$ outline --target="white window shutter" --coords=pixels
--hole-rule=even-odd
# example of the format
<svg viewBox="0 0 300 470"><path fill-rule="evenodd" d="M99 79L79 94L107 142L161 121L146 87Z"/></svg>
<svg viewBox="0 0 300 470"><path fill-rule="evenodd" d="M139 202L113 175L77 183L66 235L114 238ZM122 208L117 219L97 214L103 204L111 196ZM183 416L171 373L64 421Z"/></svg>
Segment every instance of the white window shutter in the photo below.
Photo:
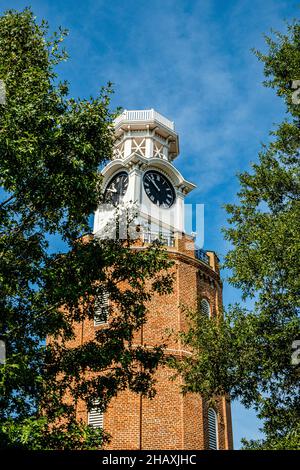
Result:
<svg viewBox="0 0 300 470"><path fill-rule="evenodd" d="M210 408L208 410L208 430L209 446L209 450L218 450L218 430L217 415L214 409Z"/></svg>
<svg viewBox="0 0 300 470"><path fill-rule="evenodd" d="M96 408L92 408L88 414L88 424L94 428L103 428L103 423L104 419L103 418L103 414L100 410Z"/></svg>
<svg viewBox="0 0 300 470"><path fill-rule="evenodd" d="M209 318L210 318L211 312L210 306L209 302L205 299L202 299L201 302L201 307L200 305L201 311L202 313Z"/></svg>
<svg viewBox="0 0 300 470"><path fill-rule="evenodd" d="M95 299L94 312L94 325L97 326L107 323L109 310L109 293L105 290L104 289L100 291L99 292Z"/></svg>

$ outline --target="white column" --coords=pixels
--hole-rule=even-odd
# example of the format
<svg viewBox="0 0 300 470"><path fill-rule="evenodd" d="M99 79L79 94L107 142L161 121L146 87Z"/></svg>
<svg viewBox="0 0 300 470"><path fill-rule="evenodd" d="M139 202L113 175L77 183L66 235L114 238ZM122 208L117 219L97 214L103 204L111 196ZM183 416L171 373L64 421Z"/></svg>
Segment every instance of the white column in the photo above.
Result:
<svg viewBox="0 0 300 470"><path fill-rule="evenodd" d="M168 146L164 145L163 148L163 158L167 160L168 160Z"/></svg>
<svg viewBox="0 0 300 470"><path fill-rule="evenodd" d="M132 139L128 138L127 138L124 143L124 158L125 158L131 155L132 151L131 148L132 150Z"/></svg>
<svg viewBox="0 0 300 470"><path fill-rule="evenodd" d="M153 157L153 138L149 136L147 137L146 138L146 153L146 158L150 158L149 159Z"/></svg>
<svg viewBox="0 0 300 470"><path fill-rule="evenodd" d="M182 193L178 193L177 191L176 204L176 210L177 214L176 221L176 229L183 232L184 230L184 196Z"/></svg>
<svg viewBox="0 0 300 470"><path fill-rule="evenodd" d="M129 182L126 197L126 201L131 201L140 205L141 203L141 195L142 175L142 171L135 167L134 166L129 173Z"/></svg>

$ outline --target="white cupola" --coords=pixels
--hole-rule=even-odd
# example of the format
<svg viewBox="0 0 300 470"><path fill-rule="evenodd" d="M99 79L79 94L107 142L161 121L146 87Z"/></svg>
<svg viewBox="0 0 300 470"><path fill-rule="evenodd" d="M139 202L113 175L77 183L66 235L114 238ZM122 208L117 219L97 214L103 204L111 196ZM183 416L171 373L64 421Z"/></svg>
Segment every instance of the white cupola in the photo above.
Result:
<svg viewBox="0 0 300 470"><path fill-rule="evenodd" d="M116 139L115 144L114 157L102 171L104 194L105 200L115 205L134 203L138 209L139 214L137 223L149 231L164 233L184 232L184 197L196 186L185 180L172 163L179 153L179 140L175 128L174 123L152 109L150 110L125 110L114 122ZM99 207L95 214L94 233L101 232L112 212L105 205Z"/></svg>
<svg viewBox="0 0 300 470"><path fill-rule="evenodd" d="M115 121L115 131L116 135L115 154L115 159L125 159L135 153L147 159L156 158L161 158L171 162L179 153L179 145L178 136L175 131L175 127L173 122L164 117L153 109L149 110L139 110L129 111L125 110Z"/></svg>

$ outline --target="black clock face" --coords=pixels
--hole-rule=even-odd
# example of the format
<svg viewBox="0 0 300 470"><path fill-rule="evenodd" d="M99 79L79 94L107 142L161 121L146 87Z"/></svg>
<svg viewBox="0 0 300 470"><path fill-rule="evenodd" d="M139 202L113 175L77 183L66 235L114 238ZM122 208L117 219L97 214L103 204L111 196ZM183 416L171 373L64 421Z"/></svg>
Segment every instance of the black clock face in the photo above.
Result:
<svg viewBox="0 0 300 470"><path fill-rule="evenodd" d="M175 200L175 192L173 187L169 180L163 175L157 171L151 170L145 173L143 180L144 188L147 195L152 202L159 207L166 208L171 207Z"/></svg>
<svg viewBox="0 0 300 470"><path fill-rule="evenodd" d="M113 177L107 186L104 195L105 202L116 205L120 202L121 198L125 195L128 185L128 174L125 172L120 172Z"/></svg>

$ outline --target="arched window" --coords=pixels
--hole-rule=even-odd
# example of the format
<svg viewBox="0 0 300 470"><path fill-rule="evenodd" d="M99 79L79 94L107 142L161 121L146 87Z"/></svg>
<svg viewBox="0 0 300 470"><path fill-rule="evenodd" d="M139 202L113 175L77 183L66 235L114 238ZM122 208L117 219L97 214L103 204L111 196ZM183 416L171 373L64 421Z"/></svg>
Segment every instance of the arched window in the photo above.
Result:
<svg viewBox="0 0 300 470"><path fill-rule="evenodd" d="M98 294L95 299L94 312L94 326L98 326L107 323L108 319L109 307L109 292L104 289L100 289L102 290L99 290Z"/></svg>
<svg viewBox="0 0 300 470"><path fill-rule="evenodd" d="M94 428L103 428L103 412L102 412L96 407L92 408L91 408L88 414L88 424Z"/></svg>
<svg viewBox="0 0 300 470"><path fill-rule="evenodd" d="M217 415L214 409L210 408L208 410L208 430L209 446L209 450L218 450L218 430Z"/></svg>
<svg viewBox="0 0 300 470"><path fill-rule="evenodd" d="M211 313L210 306L209 302L205 299L202 299L201 302L200 306L202 314L203 314L209 318Z"/></svg>

